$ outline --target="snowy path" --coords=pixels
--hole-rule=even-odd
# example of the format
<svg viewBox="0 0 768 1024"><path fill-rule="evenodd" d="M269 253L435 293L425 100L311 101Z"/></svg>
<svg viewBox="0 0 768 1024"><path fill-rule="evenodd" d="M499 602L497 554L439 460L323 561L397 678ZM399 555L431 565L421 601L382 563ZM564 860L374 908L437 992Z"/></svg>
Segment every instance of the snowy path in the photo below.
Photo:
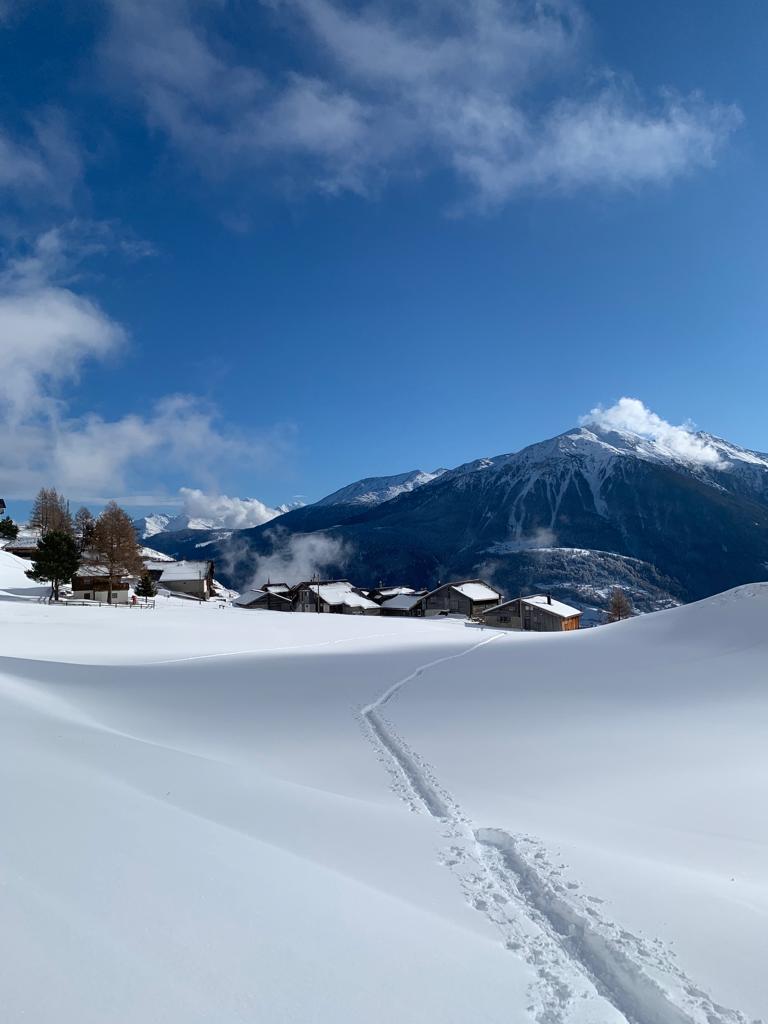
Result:
<svg viewBox="0 0 768 1024"><path fill-rule="evenodd" d="M444 825L441 861L455 875L467 900L500 931L506 948L525 961L537 976L529 991L531 1018L540 1024L573 1024L590 1021L608 1024L749 1024L744 1014L719 1005L687 978L661 943L641 940L600 914L601 899L580 893L577 882L562 883L560 868L552 865L542 844L530 836L515 836L501 829L478 827L441 785L430 766L399 736L381 712L391 699L416 679L448 662L467 657L504 635L498 633L458 653L428 662L392 685L360 712L370 738L391 776L393 788L414 811L425 810Z"/></svg>

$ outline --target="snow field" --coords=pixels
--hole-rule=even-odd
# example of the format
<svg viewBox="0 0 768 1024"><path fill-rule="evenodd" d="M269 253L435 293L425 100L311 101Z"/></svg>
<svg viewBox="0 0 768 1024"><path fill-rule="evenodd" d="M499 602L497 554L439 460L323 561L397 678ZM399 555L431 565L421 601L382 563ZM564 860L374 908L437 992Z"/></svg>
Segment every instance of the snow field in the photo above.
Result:
<svg viewBox="0 0 768 1024"><path fill-rule="evenodd" d="M26 596L12 557L0 551L0 991L4 1019L49 1024L181 1022L531 1022L558 1024L740 1024L764 1016L768 998L762 963L768 899L765 726L768 722L765 622L768 587L746 588L700 604L580 634L518 637L443 622L254 612L164 599L155 611L45 606Z"/></svg>

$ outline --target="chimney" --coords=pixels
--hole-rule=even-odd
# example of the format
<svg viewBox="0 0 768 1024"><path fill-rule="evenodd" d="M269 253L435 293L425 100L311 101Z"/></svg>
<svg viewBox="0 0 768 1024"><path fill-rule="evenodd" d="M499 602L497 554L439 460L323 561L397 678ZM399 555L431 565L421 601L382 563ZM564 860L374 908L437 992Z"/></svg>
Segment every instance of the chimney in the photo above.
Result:
<svg viewBox="0 0 768 1024"><path fill-rule="evenodd" d="M548 592L546 596L547 598L547 604L550 605L552 604L552 600L551 593Z"/></svg>

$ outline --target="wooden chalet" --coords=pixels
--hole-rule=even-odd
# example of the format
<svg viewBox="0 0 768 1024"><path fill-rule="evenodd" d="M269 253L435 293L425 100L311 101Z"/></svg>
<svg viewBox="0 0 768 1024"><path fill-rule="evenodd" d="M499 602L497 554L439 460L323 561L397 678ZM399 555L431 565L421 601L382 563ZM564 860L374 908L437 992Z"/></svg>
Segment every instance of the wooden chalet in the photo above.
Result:
<svg viewBox="0 0 768 1024"><path fill-rule="evenodd" d="M207 600L212 596L214 580L214 562L210 560L190 561L170 561L147 559L145 563L146 571L159 586L173 593L181 594L201 600Z"/></svg>
<svg viewBox="0 0 768 1024"><path fill-rule="evenodd" d="M234 600L233 604L239 607L258 610L280 611L289 612L294 611L294 603L290 590L287 586L283 592L271 588L253 589L246 590Z"/></svg>
<svg viewBox="0 0 768 1024"><path fill-rule="evenodd" d="M109 602L109 569L105 566L83 564L71 580L72 598L78 600L101 602ZM130 599L130 581L126 575L112 576L112 596L111 600L113 604L127 604Z"/></svg>
<svg viewBox="0 0 768 1024"><path fill-rule="evenodd" d="M443 616L451 616L471 618L479 618L484 612L500 603L502 594L483 580L473 579L446 583L425 595L420 600L421 614L426 617Z"/></svg>
<svg viewBox="0 0 768 1024"><path fill-rule="evenodd" d="M293 587L292 592L295 611L303 612L376 615L380 613L379 605L358 588L355 588L348 580L303 581Z"/></svg>
<svg viewBox="0 0 768 1024"><path fill-rule="evenodd" d="M581 611L556 600L548 594L514 599L497 605L485 611L480 617L485 625L513 630L545 632L572 631L580 628Z"/></svg>
<svg viewBox="0 0 768 1024"><path fill-rule="evenodd" d="M25 527L21 527L16 538L5 543L4 550L19 557L32 560L37 552L37 545L42 536L42 532L39 528Z"/></svg>
<svg viewBox="0 0 768 1024"><path fill-rule="evenodd" d="M400 593L385 597L380 602L380 615L387 617L423 617L424 613L422 602L426 592L412 592L410 593Z"/></svg>

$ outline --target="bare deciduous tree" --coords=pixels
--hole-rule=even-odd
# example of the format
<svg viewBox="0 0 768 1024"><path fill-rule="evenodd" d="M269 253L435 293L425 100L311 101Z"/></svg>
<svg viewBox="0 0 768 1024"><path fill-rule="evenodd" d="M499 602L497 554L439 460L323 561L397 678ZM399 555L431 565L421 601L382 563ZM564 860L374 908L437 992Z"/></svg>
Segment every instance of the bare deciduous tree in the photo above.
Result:
<svg viewBox="0 0 768 1024"><path fill-rule="evenodd" d="M96 521L92 539L92 548L102 561L108 571L108 603L112 603L113 584L115 579L127 573L140 574L144 568L137 542L136 534L131 520L127 513L114 502L110 501Z"/></svg>
<svg viewBox="0 0 768 1024"><path fill-rule="evenodd" d="M42 488L34 500L29 520L29 525L40 530L42 538L51 532L60 532L72 536L74 532L72 519L66 499L53 488Z"/></svg>
<svg viewBox="0 0 768 1024"><path fill-rule="evenodd" d="M82 506L75 515L74 522L75 535L78 541L80 550L82 552L88 549L92 543L96 520L88 508Z"/></svg>
<svg viewBox="0 0 768 1024"><path fill-rule="evenodd" d="M631 617L634 613L634 608L631 600L622 588L614 587L611 594L608 613L610 622L614 622Z"/></svg>

